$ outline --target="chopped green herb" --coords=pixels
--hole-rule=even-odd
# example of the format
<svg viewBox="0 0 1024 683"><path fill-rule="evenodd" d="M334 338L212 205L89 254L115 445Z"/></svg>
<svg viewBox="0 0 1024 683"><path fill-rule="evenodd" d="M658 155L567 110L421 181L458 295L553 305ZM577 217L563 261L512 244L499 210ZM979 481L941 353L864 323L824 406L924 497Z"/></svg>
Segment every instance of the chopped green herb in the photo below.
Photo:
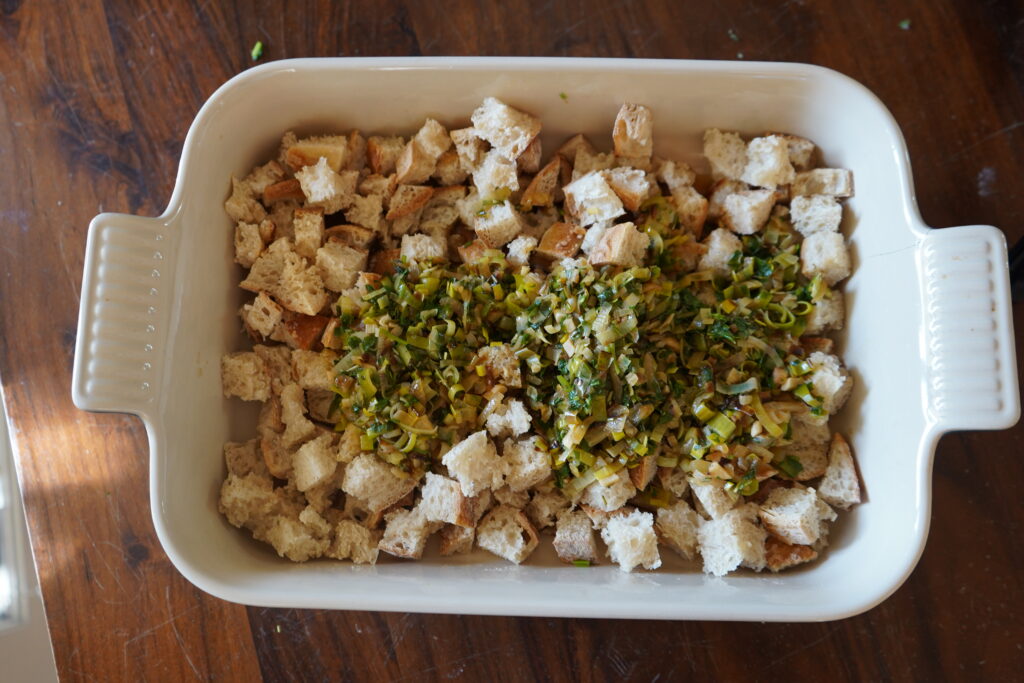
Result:
<svg viewBox="0 0 1024 683"><path fill-rule="evenodd" d="M905 31L911 28L911 19L902 19L898 25L900 29Z"/></svg>
<svg viewBox="0 0 1024 683"><path fill-rule="evenodd" d="M794 478L802 472L803 467L799 460L789 454L779 462L775 464L775 467L789 478Z"/></svg>
<svg viewBox="0 0 1024 683"><path fill-rule="evenodd" d="M572 563L574 566L581 567L588 567L592 564L587 560L573 560Z"/></svg>
<svg viewBox="0 0 1024 683"><path fill-rule="evenodd" d="M739 38L736 32L731 28L729 28L727 32L727 33L729 37L732 41L737 42L739 41Z"/></svg>
<svg viewBox="0 0 1024 683"><path fill-rule="evenodd" d="M251 50L251 57L252 61L257 61L261 58L263 54L264 48L262 41L257 41L253 46Z"/></svg>
<svg viewBox="0 0 1024 683"><path fill-rule="evenodd" d="M559 93L559 97L565 102L568 102L568 95L564 91Z"/></svg>

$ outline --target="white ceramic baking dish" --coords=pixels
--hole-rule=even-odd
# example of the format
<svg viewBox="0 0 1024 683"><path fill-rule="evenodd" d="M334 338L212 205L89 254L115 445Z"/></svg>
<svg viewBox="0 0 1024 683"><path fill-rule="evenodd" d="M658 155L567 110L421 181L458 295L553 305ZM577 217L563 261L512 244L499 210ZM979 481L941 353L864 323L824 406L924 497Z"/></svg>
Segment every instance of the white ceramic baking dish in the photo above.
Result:
<svg viewBox="0 0 1024 683"><path fill-rule="evenodd" d="M74 402L84 410L134 413L143 420L149 436L152 515L159 538L175 566L198 587L225 600L263 606L520 615L781 621L836 619L866 610L892 593L911 572L922 550L929 524L932 460L938 438L950 430L1007 428L1018 419L1019 409L1004 237L996 228L979 226L932 230L923 225L914 200L909 161L898 126L882 104L860 84L825 68L792 64L591 59L401 58L296 60L271 63L244 72L220 88L201 109L187 136L173 196L164 215L154 218L102 213L90 224L73 379ZM856 271L845 286L849 316L839 347L856 380L856 391L837 423L850 436L863 476L868 501L842 518L821 561L782 575L743 573L716 580L680 564L652 573L624 574L611 564L585 569L559 565L551 553L538 553L527 566L514 567L483 552L451 562L431 555L419 563L387 562L369 568L327 561L293 565L231 526L217 513L215 498L224 475L221 443L253 436L254 407L222 399L218 372L220 354L244 347L237 318L239 269L232 265L232 226L222 209L231 174L240 175L272 155L283 130L411 132L428 114L451 126L465 125L473 108L490 94L542 117L544 148L550 151L566 136L581 131L604 144L621 101L643 102L654 109L657 153L698 162L701 130L713 126L751 133L780 129L816 140L828 164L853 169L857 190L842 226L851 243Z"/></svg>

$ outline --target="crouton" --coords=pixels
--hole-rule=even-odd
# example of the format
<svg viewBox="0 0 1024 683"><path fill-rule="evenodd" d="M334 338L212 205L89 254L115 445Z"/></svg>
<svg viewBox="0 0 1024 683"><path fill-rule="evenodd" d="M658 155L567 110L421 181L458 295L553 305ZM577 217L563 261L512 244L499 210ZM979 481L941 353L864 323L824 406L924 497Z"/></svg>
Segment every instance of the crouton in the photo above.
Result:
<svg viewBox="0 0 1024 683"><path fill-rule="evenodd" d="M516 165L519 172L528 174L538 172L542 155L542 145L540 137L536 136L529 144L516 160Z"/></svg>
<svg viewBox="0 0 1024 683"><path fill-rule="evenodd" d="M385 176L395 172L397 162L405 147L405 140L400 136L370 136L367 140L367 159L370 167L374 174Z"/></svg>
<svg viewBox="0 0 1024 683"><path fill-rule="evenodd" d="M260 291L252 303L243 305L240 313L247 330L263 338L269 337L280 322L283 315L283 308L276 303L267 293Z"/></svg>
<svg viewBox="0 0 1024 683"><path fill-rule="evenodd" d="M524 236L519 236L507 245L507 259L509 263L518 266L528 266L530 255L536 248L538 244L537 238Z"/></svg>
<svg viewBox="0 0 1024 683"><path fill-rule="evenodd" d="M768 533L756 523L757 505L748 504L731 510L721 518L711 520L701 524L698 530L698 542L703 560L704 572L717 576L722 576L742 565L755 570L762 570L765 566L765 540Z"/></svg>
<svg viewBox="0 0 1024 683"><path fill-rule="evenodd" d="M262 195L262 200L264 204L269 205L284 201L290 201L305 202L307 199L302 189L301 182L295 178L290 178L273 184L266 187Z"/></svg>
<svg viewBox="0 0 1024 683"><path fill-rule="evenodd" d="M286 347L274 345L270 346L255 343L253 350L263 361L271 381L271 392L276 395L280 393L284 385L292 382L291 350Z"/></svg>
<svg viewBox="0 0 1024 683"><path fill-rule="evenodd" d="M601 536L608 548L609 555L612 561L619 565L620 570L628 572L639 566L649 570L656 569L662 565L657 546L657 539L654 529L654 519L652 514L635 509L627 514L611 517L601 531Z"/></svg>
<svg viewBox="0 0 1024 683"><path fill-rule="evenodd" d="M802 469L795 477L798 481L805 481L821 476L827 469L827 452L830 434L826 421L796 414L791 418L789 443L773 449L777 459L781 460L790 456L800 462Z"/></svg>
<svg viewBox="0 0 1024 683"><path fill-rule="evenodd" d="M580 249L585 255L589 256L597 245L601 242L605 234L611 226L611 222L602 222L593 224L587 229L580 245Z"/></svg>
<svg viewBox="0 0 1024 683"><path fill-rule="evenodd" d="M532 418L521 401L514 399L501 401L493 411L485 417L485 425L488 433L495 437L512 436L518 436L525 433L529 430Z"/></svg>
<svg viewBox="0 0 1024 683"><path fill-rule="evenodd" d="M842 234L837 232L816 232L807 237L802 243L800 254L802 272L810 279L819 274L828 285L832 286L849 276L851 272L851 266L850 257Z"/></svg>
<svg viewBox="0 0 1024 683"><path fill-rule="evenodd" d="M596 153L596 149L586 136L582 134L576 134L565 141L555 153L571 163L575 161L577 154L581 149L590 154Z"/></svg>
<svg viewBox="0 0 1024 683"><path fill-rule="evenodd" d="M255 191L250 183L232 177L232 190L231 194L224 204L225 210L233 221L259 224L266 216L266 211L257 199Z"/></svg>
<svg viewBox="0 0 1024 683"><path fill-rule="evenodd" d="M585 488L580 500L584 504L605 512L611 512L622 508L629 499L636 495L636 490L625 473L621 472L615 476L594 482Z"/></svg>
<svg viewBox="0 0 1024 683"><path fill-rule="evenodd" d="M735 180L740 180L747 165L747 145L738 134L731 132L724 132L713 128L705 131L703 141L703 151L711 166L712 175L716 179L725 178Z"/></svg>
<svg viewBox="0 0 1024 683"><path fill-rule="evenodd" d="M444 126L437 121L431 118L427 118L423 125L414 137L426 154L436 163L442 154L452 147L452 140Z"/></svg>
<svg viewBox="0 0 1024 683"><path fill-rule="evenodd" d="M301 445L292 458L293 476L292 480L298 490L304 492L316 486L329 479L334 473L338 463L332 451L332 435L327 432Z"/></svg>
<svg viewBox="0 0 1024 683"><path fill-rule="evenodd" d="M488 149L487 143L477 135L477 131L473 128L451 130L450 136L453 141L462 168L466 173L471 173L481 164Z"/></svg>
<svg viewBox="0 0 1024 683"><path fill-rule="evenodd" d="M530 495L527 491L513 491L507 486L503 486L493 491L493 497L496 504L504 505L518 509L523 509L529 503Z"/></svg>
<svg viewBox="0 0 1024 683"><path fill-rule="evenodd" d="M663 467L658 467L657 476L662 487L668 491L677 498L683 498L689 490L689 483L686 472L679 468Z"/></svg>
<svg viewBox="0 0 1024 683"><path fill-rule="evenodd" d="M267 234L263 234L264 242L268 244L276 240L283 238L294 238L292 223L293 224L294 211L300 206L298 201L290 200L274 203L270 210L269 221L272 225L273 230ZM265 223L261 223L261 228L264 224Z"/></svg>
<svg viewBox="0 0 1024 683"><path fill-rule="evenodd" d="M708 214L707 218L710 220L717 220L721 218L724 212L724 205L726 198L732 194L749 189L747 185L739 181L727 179L721 179L714 184L708 197Z"/></svg>
<svg viewBox="0 0 1024 683"><path fill-rule="evenodd" d="M474 527L479 517L481 500L477 497L469 497L464 495L458 482L449 478L428 472L420 491L422 498L418 506L427 521L440 522L466 527Z"/></svg>
<svg viewBox="0 0 1024 683"><path fill-rule="evenodd" d="M419 219L418 231L433 237L445 239L459 218L459 212L455 207L443 205L428 206L423 209Z"/></svg>
<svg viewBox="0 0 1024 683"><path fill-rule="evenodd" d="M435 166L433 177L443 186L450 185L457 185L464 182L468 176L468 172L463 167L458 154L457 150L448 150L439 157Z"/></svg>
<svg viewBox="0 0 1024 683"><path fill-rule="evenodd" d="M284 429L281 439L281 445L286 449L291 449L312 438L316 432L316 427L306 416L305 398L302 388L296 383L290 383L283 387L281 394L281 412Z"/></svg>
<svg viewBox="0 0 1024 683"><path fill-rule="evenodd" d="M370 195L365 197L358 195L354 195L351 206L345 210L345 217L347 221L379 233L383 230L384 224L382 215L383 207L383 197L379 195Z"/></svg>
<svg viewBox="0 0 1024 683"><path fill-rule="evenodd" d="M478 546L513 563L519 564L527 558L537 546L539 542L537 533L526 516L521 510L505 505L499 505L486 514L479 524L476 533Z"/></svg>
<svg viewBox="0 0 1024 683"><path fill-rule="evenodd" d="M741 179L751 185L774 190L778 186L791 184L795 177L795 172L790 162L787 142L782 136L770 135L771 136L753 138L747 145L747 161Z"/></svg>
<svg viewBox="0 0 1024 683"><path fill-rule="evenodd" d="M443 238L422 234L406 235L402 236L400 255L409 262L420 262L425 263L447 261L447 244Z"/></svg>
<svg viewBox="0 0 1024 683"><path fill-rule="evenodd" d="M699 239L703 233L704 225L708 217L709 201L692 186L681 186L672 190L672 198L675 205L680 224L683 228L693 234Z"/></svg>
<svg viewBox="0 0 1024 683"><path fill-rule="evenodd" d="M754 234L762 229L770 216L774 201L773 193L768 190L743 190L729 195L724 200L721 219L724 226L738 234L745 235Z"/></svg>
<svg viewBox="0 0 1024 683"><path fill-rule="evenodd" d="M400 259L401 254L400 249L382 249L374 252L369 261L369 270L373 273L381 276L394 274L396 271L396 265Z"/></svg>
<svg viewBox="0 0 1024 683"><path fill-rule="evenodd" d="M329 390L333 389L334 365L338 358L337 354L330 351L315 352L308 350L296 350L291 354L292 374L297 384L304 390L314 389Z"/></svg>
<svg viewBox="0 0 1024 683"><path fill-rule="evenodd" d="M797 173L791 187L792 196L805 195L829 195L835 197L850 197L854 195L853 177L851 171L844 169L835 169L821 168Z"/></svg>
<svg viewBox="0 0 1024 683"><path fill-rule="evenodd" d="M562 165L568 163L560 156L556 155L534 176L522 194L520 204L526 211L536 206L551 206L556 199L559 187Z"/></svg>
<svg viewBox="0 0 1024 683"><path fill-rule="evenodd" d="M621 107L614 122L613 131L613 138L615 154L619 156L630 157L650 157L653 152L653 116L651 111L647 106L628 103L624 103Z"/></svg>
<svg viewBox="0 0 1024 683"><path fill-rule="evenodd" d="M541 239L545 231L555 223L561 220L559 213L553 206L535 208L529 212L520 214L523 220L523 229L521 234L535 238L539 240Z"/></svg>
<svg viewBox="0 0 1024 683"><path fill-rule="evenodd" d="M246 268L250 268L263 250L264 242L259 224L240 222L236 225L234 236L235 262Z"/></svg>
<svg viewBox="0 0 1024 683"><path fill-rule="evenodd" d="M222 390L225 398L235 396L247 401L265 401L270 397L271 383L263 360L253 352L238 352L222 355L221 364Z"/></svg>
<svg viewBox="0 0 1024 683"><path fill-rule="evenodd" d="M650 484L657 472L657 455L651 454L640 459L637 465L629 469L628 472L631 482L638 491L643 491Z"/></svg>
<svg viewBox="0 0 1024 683"><path fill-rule="evenodd" d="M354 496L365 503L370 511L375 512L387 508L402 498L415 488L416 481L408 476L402 477L395 474L393 469L373 454L361 453L347 465L341 487L345 493Z"/></svg>
<svg viewBox="0 0 1024 683"><path fill-rule="evenodd" d="M696 173L689 165L684 162L679 162L668 160L664 160L659 162L656 168L655 175L658 180L665 184L671 193L680 188L692 186L696 179Z"/></svg>
<svg viewBox="0 0 1024 683"><path fill-rule="evenodd" d="M501 154L496 150L491 150L484 155L483 161L472 171L474 184L481 198L486 200L500 197L503 193L518 190L519 186L517 170L514 162Z"/></svg>
<svg viewBox="0 0 1024 683"><path fill-rule="evenodd" d="M520 362L513 349L507 344L494 343L496 344L481 347L477 352L470 366L482 365L485 375L494 383L503 385L512 388L518 388L522 386Z"/></svg>
<svg viewBox="0 0 1024 683"><path fill-rule="evenodd" d="M817 558L818 553L814 548L804 545L791 545L769 534L765 542L765 565L771 572L777 572L794 566L812 561Z"/></svg>
<svg viewBox="0 0 1024 683"><path fill-rule="evenodd" d="M295 177L300 183L302 192L305 196L309 206L321 207L326 214L333 214L351 205L354 196L359 175L358 171L343 171L339 173L330 168L326 159L322 158L313 165L306 166L296 172Z"/></svg>
<svg viewBox="0 0 1024 683"><path fill-rule="evenodd" d="M335 172L341 171L348 157L348 141L346 137L341 135L304 138L289 146L285 154L285 163L294 171L298 171L304 167L317 164L319 159L324 158L328 167Z"/></svg>
<svg viewBox="0 0 1024 683"><path fill-rule="evenodd" d="M265 291L290 310L313 316L327 304L327 296L323 289L323 283L315 269L306 265L305 261L292 251L290 239L284 238L275 241L257 258L247 276L239 285L243 289L254 292Z"/></svg>
<svg viewBox="0 0 1024 683"><path fill-rule="evenodd" d="M321 556L329 545L329 539L318 536L317 532L299 519L288 516L279 516L274 519L266 530L254 535L273 546L279 555L295 562L304 562Z"/></svg>
<svg viewBox="0 0 1024 683"><path fill-rule="evenodd" d="M309 416L312 420L333 425L339 415L337 403L338 395L333 391L325 389L305 389L305 399ZM323 383L330 383L330 375Z"/></svg>
<svg viewBox="0 0 1024 683"><path fill-rule="evenodd" d="M644 172L633 168L615 168L604 172L604 176L609 186L621 200L626 209L632 212L637 212L644 201L656 190Z"/></svg>
<svg viewBox="0 0 1024 683"><path fill-rule="evenodd" d="M722 480L716 479L701 479L692 474L689 483L695 500L712 520L724 517L735 505L735 501L724 489Z"/></svg>
<svg viewBox="0 0 1024 683"><path fill-rule="evenodd" d="M368 259L368 251L351 247L338 241L330 241L317 250L315 256L316 266L325 287L334 292L341 292L351 287L355 284L358 274L367 267Z"/></svg>
<svg viewBox="0 0 1024 683"><path fill-rule="evenodd" d="M438 535L440 540L440 554L443 556L449 556L468 553L472 550L475 537L475 528L452 525L445 525L440 531Z"/></svg>
<svg viewBox="0 0 1024 683"><path fill-rule="evenodd" d="M574 258L578 252L588 232L572 223L556 222L545 231L538 245L536 252L539 259L544 262L549 264L558 262L566 258Z"/></svg>
<svg viewBox="0 0 1024 683"><path fill-rule="evenodd" d="M823 403L823 409L829 414L834 414L842 408L852 391L853 381L840 359L833 355L820 352L813 352L807 359L813 369L810 378L813 394L821 398Z"/></svg>
<svg viewBox="0 0 1024 683"><path fill-rule="evenodd" d="M553 545L560 560L565 563L574 563L581 562L595 564L599 561L598 548L590 520L585 513L579 510L571 510L565 509L558 516L555 535Z"/></svg>
<svg viewBox="0 0 1024 683"><path fill-rule="evenodd" d="M697 537L699 526L702 521L694 510L682 499L669 506L657 508L656 516L655 529L661 542L671 548L685 559L695 559L697 552Z"/></svg>
<svg viewBox="0 0 1024 683"><path fill-rule="evenodd" d="M536 492L524 509L535 528L544 529L554 525L559 512L566 509L570 506L570 501L558 490L540 491Z"/></svg>
<svg viewBox="0 0 1024 683"><path fill-rule="evenodd" d="M379 549L397 557L416 560L421 557L429 535L441 527L440 523L427 521L421 509L418 507L411 510L400 509L387 513L384 517L386 524L384 534L379 544Z"/></svg>
<svg viewBox="0 0 1024 683"><path fill-rule="evenodd" d="M415 184L422 183L428 180L435 170L437 157L432 156L430 152L424 147L418 137L413 137L405 146L396 163L396 179L399 184Z"/></svg>
<svg viewBox="0 0 1024 683"><path fill-rule="evenodd" d="M399 184L391 198L386 216L386 220L394 220L413 213L422 209L430 199L434 188L420 185L409 185Z"/></svg>
<svg viewBox="0 0 1024 683"><path fill-rule="evenodd" d="M598 153L583 147L577 150L575 158L573 160L570 179L574 182L580 178L594 172L602 172L616 167L616 160L613 153Z"/></svg>
<svg viewBox="0 0 1024 683"><path fill-rule="evenodd" d="M633 223L628 222L616 225L608 229L591 252L589 258L590 263L595 266L614 265L628 268L642 265L650 242L649 235L638 231Z"/></svg>
<svg viewBox="0 0 1024 683"><path fill-rule="evenodd" d="M485 140L503 156L511 160L517 159L539 133L541 129L541 120L519 110L515 109L493 97L487 97L479 107L472 113L471 118L477 136Z"/></svg>
<svg viewBox="0 0 1024 683"><path fill-rule="evenodd" d="M246 177L243 182L248 185L254 196L261 196L266 187L282 180L285 176L285 171L279 163L275 160L271 160L265 164L254 167Z"/></svg>
<svg viewBox="0 0 1024 683"><path fill-rule="evenodd" d="M515 238L522 231L522 221L519 213L508 200L487 208L484 216L477 216L473 226L478 237L486 245L491 248L500 248Z"/></svg>
<svg viewBox="0 0 1024 683"><path fill-rule="evenodd" d="M514 492L525 491L542 482L551 475L551 462L547 453L537 448L536 440L532 438L525 438L517 441L508 438L504 443L502 459L505 473L505 484Z"/></svg>
<svg viewBox="0 0 1024 683"><path fill-rule="evenodd" d="M613 220L625 213L622 202L609 185L603 174L595 171L587 174L574 181L564 188L566 210L575 217L578 224L585 227L601 221Z"/></svg>
<svg viewBox="0 0 1024 683"><path fill-rule="evenodd" d="M845 510L851 506L861 502L860 482L851 450L847 442L839 433L833 435L828 458L828 466L819 485L818 493L825 502L831 505Z"/></svg>
<svg viewBox="0 0 1024 683"><path fill-rule="evenodd" d="M282 342L294 349L312 349L320 338L329 320L326 316L315 315L311 316L295 313L285 309L281 320L271 336L273 340Z"/></svg>
<svg viewBox="0 0 1024 683"><path fill-rule="evenodd" d="M742 250L742 244L737 236L722 227L711 232L704 243L707 249L699 263L699 270L713 270L724 275L731 273L729 261L736 252Z"/></svg>
<svg viewBox="0 0 1024 683"><path fill-rule="evenodd" d="M230 472L221 486L218 502L218 509L232 525L238 527L259 525L277 511L278 500L274 492L270 478L256 473L240 476Z"/></svg>
<svg viewBox="0 0 1024 683"><path fill-rule="evenodd" d="M442 463L448 468L449 472L459 483L465 495L473 496L486 489L496 489L501 487L503 478L502 463L493 444L487 437L486 432L482 430L472 434L453 446L442 458Z"/></svg>
<svg viewBox="0 0 1024 683"><path fill-rule="evenodd" d="M821 501L813 488L777 488L771 492L767 499L761 506L758 513L763 525L771 534L787 543L795 545L811 545L817 542L822 522L834 521L836 514L825 502Z"/></svg>
<svg viewBox="0 0 1024 683"><path fill-rule="evenodd" d="M324 236L326 241L335 241L357 249L368 250L372 245L378 234L372 230L361 226L344 224L330 227L324 230Z"/></svg>
<svg viewBox="0 0 1024 683"><path fill-rule="evenodd" d="M263 475L267 474L266 466L259 451L258 439L252 439L244 443L226 442L223 447L224 460L229 473L242 477L252 473Z"/></svg>
<svg viewBox="0 0 1024 683"><path fill-rule="evenodd" d="M323 208L300 208L295 210L294 215L293 229L295 242L295 252L308 259L315 259L316 252L323 242L324 234Z"/></svg>
<svg viewBox="0 0 1024 683"><path fill-rule="evenodd" d="M838 232L842 217L842 207L834 197L823 195L815 195L813 196L796 196L792 199L790 207L793 224L796 230L806 237L817 232Z"/></svg>
<svg viewBox="0 0 1024 683"><path fill-rule="evenodd" d="M334 528L331 544L324 553L327 557L340 560L348 559L357 564L375 564L378 556L380 537L380 532L375 532L352 520L340 520Z"/></svg>
<svg viewBox="0 0 1024 683"><path fill-rule="evenodd" d="M814 302L813 307L806 319L805 334L814 335L833 330L840 330L844 327L845 310L842 292L832 291L831 295Z"/></svg>
<svg viewBox="0 0 1024 683"><path fill-rule="evenodd" d="M777 135L786 141L789 160L791 164L796 171L804 171L809 169L813 166L816 147L812 141L798 136L787 134Z"/></svg>

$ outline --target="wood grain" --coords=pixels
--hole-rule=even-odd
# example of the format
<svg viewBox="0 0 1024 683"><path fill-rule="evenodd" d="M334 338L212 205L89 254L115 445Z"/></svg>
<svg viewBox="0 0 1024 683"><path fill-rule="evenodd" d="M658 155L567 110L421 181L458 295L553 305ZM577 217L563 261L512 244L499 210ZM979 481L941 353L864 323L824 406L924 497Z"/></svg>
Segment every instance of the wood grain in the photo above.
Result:
<svg viewBox="0 0 1024 683"><path fill-rule="evenodd" d="M1016 190L1024 171L1024 6L1019 2L925 1L852 3L835 0L680 2L448 2L442 7L413 1L272 3L268 2L1 1L0 12L0 373L17 446L29 521L59 670L66 680L418 680L444 678L511 680L827 679L832 680L1011 680L1024 668L1022 520L1024 427L1000 433L962 433L943 438L936 459L931 538L918 568L896 595L865 615L834 623L783 625L499 618L248 609L211 598L184 581L164 556L149 520L145 431L135 418L80 413L71 405L69 388L86 226L102 210L156 215L170 196L184 134L199 105L225 80L250 65L249 49L262 39L267 60L299 56L426 55L561 55L801 61L835 68L863 82L885 102L901 125L913 159L919 205L926 222L937 227L987 222L1002 227L1011 243L1024 236L1024 197Z"/></svg>

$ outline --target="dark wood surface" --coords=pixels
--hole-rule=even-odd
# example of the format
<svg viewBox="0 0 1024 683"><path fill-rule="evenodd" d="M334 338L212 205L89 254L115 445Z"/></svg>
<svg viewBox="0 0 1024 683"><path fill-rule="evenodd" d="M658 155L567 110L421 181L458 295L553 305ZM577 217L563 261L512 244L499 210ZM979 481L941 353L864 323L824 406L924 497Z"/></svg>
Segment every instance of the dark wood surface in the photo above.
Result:
<svg viewBox="0 0 1024 683"><path fill-rule="evenodd" d="M257 39L266 45L264 60L301 56L406 55L543 55L786 60L832 66L864 83L890 107L908 140L922 215L933 227L983 223L1002 227L1011 243L1024 236L1024 6L1021 2L792 0L692 2L454 2L378 1L302 3L132 2L0 1L0 375L18 449L27 513L59 671L67 680L318 679L668 680L685 678L865 680L1018 679L1024 669L1024 525L1024 426L998 433L961 433L943 438L936 457L931 537L918 569L893 597L865 615L834 623L786 625L632 622L247 609L206 596L175 572L155 537L148 509L146 438L141 422L126 416L85 414L73 408L69 391L86 226L100 210L158 215L171 194L182 142L195 112L218 85L251 64L249 50Z"/></svg>

